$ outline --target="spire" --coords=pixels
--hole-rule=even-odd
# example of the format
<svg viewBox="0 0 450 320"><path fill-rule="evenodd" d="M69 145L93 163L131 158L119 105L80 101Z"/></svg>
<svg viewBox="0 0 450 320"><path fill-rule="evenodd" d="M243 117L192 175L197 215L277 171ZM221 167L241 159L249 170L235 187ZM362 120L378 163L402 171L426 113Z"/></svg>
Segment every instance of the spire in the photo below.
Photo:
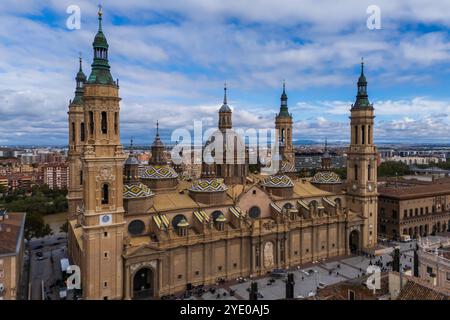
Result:
<svg viewBox="0 0 450 320"><path fill-rule="evenodd" d="M156 165L160 165L165 164L164 151L164 145L160 138L159 131L159 121L157 121L156 126L156 135L153 143L151 147L151 152L152 156L150 160L150 164Z"/></svg>
<svg viewBox="0 0 450 320"><path fill-rule="evenodd" d="M133 138L131 138L130 143L130 155L133 154Z"/></svg>
<svg viewBox="0 0 450 320"><path fill-rule="evenodd" d="M325 139L324 151L322 156L321 161L322 168L323 170L327 170L331 168L331 157L328 151L327 139Z"/></svg>
<svg viewBox="0 0 450 320"><path fill-rule="evenodd" d="M82 59L81 54L80 52L79 61L79 70L75 77L76 83L75 97L74 98L72 102L72 103L76 104L80 104L82 102L82 98L84 91L84 84L86 81L86 75L83 73L82 68Z"/></svg>
<svg viewBox="0 0 450 320"><path fill-rule="evenodd" d="M371 107L371 105L368 99L367 90L367 82L366 78L364 74L364 61L362 57L361 60L361 73L357 83L357 95L355 105L354 103L353 108L364 108Z"/></svg>
<svg viewBox="0 0 450 320"><path fill-rule="evenodd" d="M224 86L224 94L223 105L227 105L227 86L225 81Z"/></svg>
<svg viewBox="0 0 450 320"><path fill-rule="evenodd" d="M115 85L115 83L111 75L110 71L110 67L108 61L108 48L109 46L106 38L102 30L102 24L103 10L101 5L99 6L98 17L99 24L98 27L98 31L94 39L93 46L94 55L94 59L92 65L92 70L88 80L88 83Z"/></svg>
<svg viewBox="0 0 450 320"><path fill-rule="evenodd" d="M227 113L231 112L231 110L227 103L227 85L225 81L224 86L224 93L223 104L219 110L219 113Z"/></svg>
<svg viewBox="0 0 450 320"><path fill-rule="evenodd" d="M281 102L280 107L280 111L278 115L278 117L291 117L291 115L289 114L287 102L288 98L286 92L285 80L283 80L283 87L282 85L283 90L280 98Z"/></svg>
<svg viewBox="0 0 450 320"><path fill-rule="evenodd" d="M99 8L98 13L98 31L101 32L102 32L102 17L103 13L102 6L100 3L98 7Z"/></svg>

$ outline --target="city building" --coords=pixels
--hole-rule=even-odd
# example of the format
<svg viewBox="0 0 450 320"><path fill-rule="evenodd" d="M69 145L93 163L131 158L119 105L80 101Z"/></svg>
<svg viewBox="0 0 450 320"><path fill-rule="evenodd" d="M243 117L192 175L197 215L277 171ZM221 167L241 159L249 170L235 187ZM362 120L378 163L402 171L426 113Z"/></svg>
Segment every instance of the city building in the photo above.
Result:
<svg viewBox="0 0 450 320"><path fill-rule="evenodd" d="M400 239L402 235L408 235L412 238L416 238L420 236L425 236L447 231L450 224L450 181L445 179L429 183L424 182L418 183L414 183L403 181L398 183L394 181L378 188L379 195L378 200L378 232L379 236L392 239Z"/></svg>
<svg viewBox="0 0 450 320"><path fill-rule="evenodd" d="M377 202L376 147L373 142L373 128L374 108L369 102L363 64L358 82L356 102L351 106L351 136L347 165L349 187L344 192L334 193L317 188L305 179L300 179L293 175L292 116L288 111L286 88L283 84L280 111L275 118L275 125L281 151L271 157L280 161L280 171L271 175L248 173L248 158L245 152L230 162L220 163L203 158L200 179L182 180L163 154L165 147L157 132L151 148L151 157L144 170L139 170L140 164L132 151L127 157L120 142L120 100L118 83L111 76L108 58L108 43L102 28L102 12L99 10L99 27L93 43L94 57L90 76L86 79L80 66L74 100L69 105L69 218L68 245L71 262L80 266L83 298L88 299L129 299L158 297L182 291L191 285L212 284L221 279L264 275L275 268L285 268L322 259L364 251L372 253L376 246L377 234ZM218 113L218 129L214 134L228 140L237 140L233 148L225 152L238 153L237 146L245 147L239 137L232 129L232 113L225 96ZM224 154L214 154L212 160L223 159ZM203 148L208 148L213 142L210 138Z"/></svg>
<svg viewBox="0 0 450 320"><path fill-rule="evenodd" d="M450 292L450 238L443 238L433 241L428 238L424 238L419 241L418 259L419 257L419 277L435 287L446 289Z"/></svg>
<svg viewBox="0 0 450 320"><path fill-rule="evenodd" d="M445 162L445 158L438 157L434 156L394 156L390 157L387 157L382 160L385 161L390 161L399 162L403 163L407 165L429 165L434 163Z"/></svg>
<svg viewBox="0 0 450 320"><path fill-rule="evenodd" d="M374 290L366 286L369 275L354 279L352 279L332 285L317 290L317 294L309 300L438 300L450 300L450 290L441 290L420 279L395 272L384 273L380 273L380 287Z"/></svg>
<svg viewBox="0 0 450 320"><path fill-rule="evenodd" d="M66 189L68 185L68 178L69 174L68 172L69 168L67 163L60 162L58 163L49 163L42 166L43 176L43 180L44 184L48 185L52 189Z"/></svg>
<svg viewBox="0 0 450 320"><path fill-rule="evenodd" d="M24 248L24 235L25 213L9 213L4 209L0 209L0 300L14 300L18 297L18 292L22 271Z"/></svg>

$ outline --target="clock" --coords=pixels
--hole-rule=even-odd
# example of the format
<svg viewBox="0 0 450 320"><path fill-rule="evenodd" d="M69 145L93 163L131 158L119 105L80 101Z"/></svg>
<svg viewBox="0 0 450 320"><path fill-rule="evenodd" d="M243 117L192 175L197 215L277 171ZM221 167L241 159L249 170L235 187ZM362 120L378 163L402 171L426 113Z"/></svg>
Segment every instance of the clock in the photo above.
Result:
<svg viewBox="0 0 450 320"><path fill-rule="evenodd" d="M112 221L112 215L110 214L104 214L106 215L102 215L99 217L100 221L99 220L100 225L106 225L111 223Z"/></svg>
<svg viewBox="0 0 450 320"><path fill-rule="evenodd" d="M368 186L367 187L369 192L372 192L373 191L373 187L372 184L368 184Z"/></svg>
<svg viewBox="0 0 450 320"><path fill-rule="evenodd" d="M352 190L355 191L357 190L357 185L355 184L352 185Z"/></svg>

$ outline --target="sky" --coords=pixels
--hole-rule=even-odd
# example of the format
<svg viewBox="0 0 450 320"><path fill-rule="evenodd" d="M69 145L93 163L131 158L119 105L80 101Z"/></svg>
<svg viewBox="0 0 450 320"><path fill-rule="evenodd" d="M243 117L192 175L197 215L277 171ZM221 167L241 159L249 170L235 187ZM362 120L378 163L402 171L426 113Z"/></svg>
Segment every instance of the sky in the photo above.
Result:
<svg viewBox="0 0 450 320"><path fill-rule="evenodd" d="M233 126L241 128L273 128L275 114L279 108L282 82L286 81L289 110L294 116L294 140L348 142L349 109L355 98L361 58L364 58L370 100L374 105L376 117L375 142L432 143L450 143L450 18L450 1L446 0L352 0L248 0L189 0L177 1L103 0L103 30L109 42L109 57L112 76L120 80L122 142L127 144L132 136L136 144L149 144L154 140L156 120L165 138L176 128L192 128L194 120L201 121L205 128L217 125L217 112L222 103L224 81L228 88L228 101L233 111ZM67 113L69 101L74 95L78 56L82 54L84 72L89 76L92 59L92 42L97 30L98 1L52 0L0 0L0 145L66 145L68 137ZM69 30L66 23L70 15L66 9L73 4L80 8L80 29ZM368 29L367 22L371 15L366 11L371 4L380 7L381 29Z"/></svg>

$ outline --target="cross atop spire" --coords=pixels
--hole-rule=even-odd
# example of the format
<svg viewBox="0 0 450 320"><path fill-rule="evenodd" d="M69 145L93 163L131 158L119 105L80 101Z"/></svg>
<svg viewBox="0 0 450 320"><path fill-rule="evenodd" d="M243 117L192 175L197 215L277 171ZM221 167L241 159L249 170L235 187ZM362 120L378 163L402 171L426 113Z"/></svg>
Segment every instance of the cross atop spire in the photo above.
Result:
<svg viewBox="0 0 450 320"><path fill-rule="evenodd" d="M361 75L364 75L364 57L361 57Z"/></svg>
<svg viewBox="0 0 450 320"><path fill-rule="evenodd" d="M100 3L98 6L99 10L98 11L99 29L98 27L99 31L102 31L102 17L103 11L102 6Z"/></svg>
<svg viewBox="0 0 450 320"><path fill-rule="evenodd" d="M132 155L133 151L133 136L130 141L130 152Z"/></svg>
<svg viewBox="0 0 450 320"><path fill-rule="evenodd" d="M227 103L227 84L225 81L224 86L224 95L223 104L226 105Z"/></svg>

